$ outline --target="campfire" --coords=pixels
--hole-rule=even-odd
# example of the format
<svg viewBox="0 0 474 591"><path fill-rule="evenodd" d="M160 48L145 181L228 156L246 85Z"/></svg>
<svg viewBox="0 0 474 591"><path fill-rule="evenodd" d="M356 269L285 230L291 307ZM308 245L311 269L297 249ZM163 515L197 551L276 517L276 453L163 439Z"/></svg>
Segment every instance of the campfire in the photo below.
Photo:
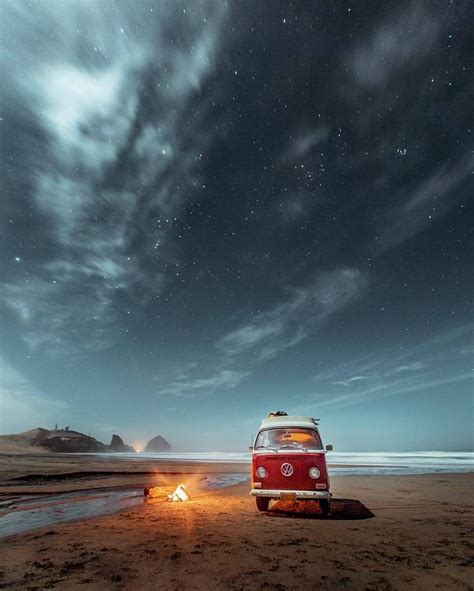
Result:
<svg viewBox="0 0 474 591"><path fill-rule="evenodd" d="M187 501L191 498L184 484L180 484L171 494L167 495L167 500L171 502L182 502ZM144 496L152 498L163 498L163 487L157 486L157 487L144 488Z"/></svg>

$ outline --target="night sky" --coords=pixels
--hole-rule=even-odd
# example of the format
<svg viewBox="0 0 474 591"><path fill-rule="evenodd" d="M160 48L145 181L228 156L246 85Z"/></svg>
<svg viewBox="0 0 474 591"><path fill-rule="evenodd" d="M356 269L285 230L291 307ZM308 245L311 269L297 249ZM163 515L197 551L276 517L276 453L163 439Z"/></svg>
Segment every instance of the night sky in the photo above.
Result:
<svg viewBox="0 0 474 591"><path fill-rule="evenodd" d="M0 368L1 380L0 432L5 433L64 424L108 441L113 432L138 445L160 432L178 449L245 450L262 417L273 409L320 417L323 437L338 450L463 450L472 448L473 273L472 38L473 7L470 1L274 1L32 2L1 2L1 62Z"/></svg>

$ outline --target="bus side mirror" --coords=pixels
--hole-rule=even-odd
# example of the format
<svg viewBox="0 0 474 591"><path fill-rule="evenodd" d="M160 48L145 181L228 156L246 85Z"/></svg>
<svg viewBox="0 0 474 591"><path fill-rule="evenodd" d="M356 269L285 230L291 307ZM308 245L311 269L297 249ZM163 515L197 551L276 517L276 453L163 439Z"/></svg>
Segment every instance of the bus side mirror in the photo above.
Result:
<svg viewBox="0 0 474 591"><path fill-rule="evenodd" d="M250 446L249 445L248 450L251 454L253 452L253 448L254 447Z"/></svg>
<svg viewBox="0 0 474 591"><path fill-rule="evenodd" d="M331 445L326 445L326 451L331 451L333 450L333 446Z"/></svg>

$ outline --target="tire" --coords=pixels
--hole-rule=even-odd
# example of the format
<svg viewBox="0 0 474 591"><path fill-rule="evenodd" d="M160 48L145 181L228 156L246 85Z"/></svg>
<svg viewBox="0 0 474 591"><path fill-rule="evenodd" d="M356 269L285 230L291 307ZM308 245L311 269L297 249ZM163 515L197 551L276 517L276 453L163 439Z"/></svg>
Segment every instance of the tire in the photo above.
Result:
<svg viewBox="0 0 474 591"><path fill-rule="evenodd" d="M256 502L257 508L259 511L267 511L270 503L270 498L266 497L261 497L257 496L256 498Z"/></svg>
<svg viewBox="0 0 474 591"><path fill-rule="evenodd" d="M327 516L330 512L331 508L330 499L322 499L319 501L320 509L323 515Z"/></svg>

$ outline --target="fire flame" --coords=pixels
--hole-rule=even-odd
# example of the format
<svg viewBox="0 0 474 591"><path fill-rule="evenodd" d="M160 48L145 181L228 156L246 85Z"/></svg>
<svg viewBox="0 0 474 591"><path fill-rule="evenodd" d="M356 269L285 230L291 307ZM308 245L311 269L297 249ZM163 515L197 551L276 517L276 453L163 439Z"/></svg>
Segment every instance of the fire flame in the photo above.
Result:
<svg viewBox="0 0 474 591"><path fill-rule="evenodd" d="M173 502L182 502L186 501L190 499L190 497L186 489L184 484L180 484L175 490L172 494L168 495L168 501Z"/></svg>
<svg viewBox="0 0 474 591"><path fill-rule="evenodd" d="M174 502L182 502L187 501L191 498L184 484L180 484L171 494L167 495L167 500ZM164 498L163 487L159 486L155 487L145 488L144 491L144 496L152 498Z"/></svg>

